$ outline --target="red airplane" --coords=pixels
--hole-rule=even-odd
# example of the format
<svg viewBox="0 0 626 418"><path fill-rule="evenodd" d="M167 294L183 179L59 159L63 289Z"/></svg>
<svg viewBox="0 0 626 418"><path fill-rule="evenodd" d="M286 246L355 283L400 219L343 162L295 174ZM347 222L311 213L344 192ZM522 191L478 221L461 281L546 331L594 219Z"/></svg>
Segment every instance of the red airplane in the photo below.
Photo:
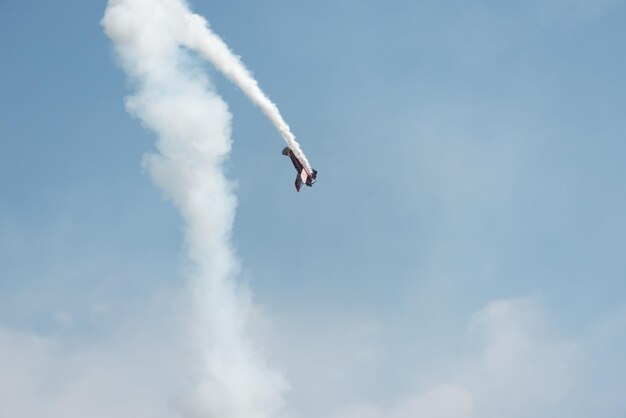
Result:
<svg viewBox="0 0 626 418"><path fill-rule="evenodd" d="M289 147L285 147L282 151L282 155L288 156L291 160L298 174L295 181L295 186L298 193L303 183L310 187L315 183L317 174L316 170L309 171L295 155Z"/></svg>

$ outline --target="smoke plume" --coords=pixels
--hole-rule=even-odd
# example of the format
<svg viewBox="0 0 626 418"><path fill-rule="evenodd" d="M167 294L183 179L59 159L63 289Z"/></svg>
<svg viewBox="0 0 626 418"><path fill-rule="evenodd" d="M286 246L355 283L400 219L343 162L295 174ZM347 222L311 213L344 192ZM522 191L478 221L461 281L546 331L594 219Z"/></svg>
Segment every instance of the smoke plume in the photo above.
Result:
<svg viewBox="0 0 626 418"><path fill-rule="evenodd" d="M282 378L265 364L248 333L252 304L247 293L234 280L238 270L238 264L231 245L231 233L236 205L232 186L223 174L222 164L231 148L231 115L225 103L214 91L186 47L195 50L213 62L254 100L273 121L292 145L294 139L275 106L263 94L249 73L219 38L210 32L202 18L191 13L182 0L109 0L102 24L107 35L112 40L123 67L137 91L126 100L126 109L157 134L156 153L145 156L144 163L155 182L178 209L185 224L186 271L189 285L188 341L190 346L189 365L189 387L184 396L184 415L191 417L258 418L272 416L281 406L285 384Z"/></svg>
<svg viewBox="0 0 626 418"><path fill-rule="evenodd" d="M228 47L218 35L211 31L205 19L195 14L188 14L188 30L185 42L186 46L196 51L203 57L211 62L246 94L252 102L258 106L272 122L279 131L291 149L311 173L311 167L289 127L282 117L277 107L265 94L259 87L257 82L241 61Z"/></svg>

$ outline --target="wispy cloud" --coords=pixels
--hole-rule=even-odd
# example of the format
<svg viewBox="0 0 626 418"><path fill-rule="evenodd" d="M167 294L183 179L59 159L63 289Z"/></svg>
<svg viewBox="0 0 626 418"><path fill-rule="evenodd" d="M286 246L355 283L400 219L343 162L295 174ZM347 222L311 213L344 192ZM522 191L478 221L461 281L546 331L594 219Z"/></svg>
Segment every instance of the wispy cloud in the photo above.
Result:
<svg viewBox="0 0 626 418"><path fill-rule="evenodd" d="M121 340L113 339L97 344L85 345L71 338L49 337L0 327L0 416L18 418L48 417L53 418L75 418L88 416L96 418L104 418L124 416L148 416L158 418L175 417L174 400L181 381L165 344L156 345L139 339L127 338Z"/></svg>
<svg viewBox="0 0 626 418"><path fill-rule="evenodd" d="M349 405L336 413L335 418L408 418L418 416L443 418L502 417L551 416L563 400L568 391L576 382L581 350L580 343L566 339L554 334L550 329L540 303L534 298L506 299L493 301L473 315L468 324L468 351L451 376L438 376L431 386L401 398L394 405L385 407L365 402ZM406 365L414 373L419 373L420 364L416 362Z"/></svg>

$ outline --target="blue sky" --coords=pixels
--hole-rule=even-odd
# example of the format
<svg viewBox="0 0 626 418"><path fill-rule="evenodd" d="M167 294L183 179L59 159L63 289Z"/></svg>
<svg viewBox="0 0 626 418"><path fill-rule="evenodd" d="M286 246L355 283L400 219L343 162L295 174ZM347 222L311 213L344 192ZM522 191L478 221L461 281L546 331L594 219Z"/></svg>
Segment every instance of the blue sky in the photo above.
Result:
<svg viewBox="0 0 626 418"><path fill-rule="evenodd" d="M267 323L261 332L269 360L290 381L286 416L376 417L397 418L420 413L433 416L623 416L625 412L626 286L626 195L624 181L626 66L624 50L626 7L623 1L397 1L392 5L376 1L220 2L194 0L191 4L241 57L285 117L320 176L316 186L297 195L293 189L293 168L280 153L283 143L275 129L238 89L207 64L205 68L233 114L233 152L226 166L228 177L237 183L238 207L233 239L242 267L240 280L249 284ZM116 394L96 395L118 380L153 384L127 409L102 409L103 414L158 416L143 407L157 395L174 396L162 381L177 363L167 354L176 333L169 322L181 289L182 228L179 216L141 168L142 155L154 149L154 135L125 112L123 98L132 91L99 24L106 6L100 2L0 1L0 219L0 368L19 365L0 377L0 400L11 399L11 417L39 416L32 404L109 404ZM66 371L85 367L92 378L83 380ZM61 396L46 388L55 378L62 383ZM459 407L446 415L438 411L449 403ZM107 364L137 365L133 372Z"/></svg>

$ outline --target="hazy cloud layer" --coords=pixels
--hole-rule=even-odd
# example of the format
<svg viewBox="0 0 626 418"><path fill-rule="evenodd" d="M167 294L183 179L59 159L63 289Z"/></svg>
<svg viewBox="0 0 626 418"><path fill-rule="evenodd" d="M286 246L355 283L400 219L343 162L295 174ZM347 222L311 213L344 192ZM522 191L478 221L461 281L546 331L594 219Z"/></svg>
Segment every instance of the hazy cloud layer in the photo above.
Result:
<svg viewBox="0 0 626 418"><path fill-rule="evenodd" d="M0 416L19 418L47 417L54 418L75 418L88 416L96 418L109 418L125 416L141 416L161 418L178 416L173 412L181 381L173 362L172 352L161 342L157 346L155 341L135 341L128 337L121 341L112 340L86 346L70 338L53 338L4 328L0 329Z"/></svg>
<svg viewBox="0 0 626 418"><path fill-rule="evenodd" d="M582 343L566 339L554 333L536 298L496 300L478 311L468 320L467 349L461 362L453 360L458 367L451 376L431 376L429 382L415 393L391 401L391 406L378 405L366 400L343 406L321 405L334 418L407 418L424 415L433 418L548 417L561 411L568 392L579 384L579 372L582 366ZM49 338L4 328L0 330L0 369L4 371L0 383L0 415L21 418L44 416L70 418L88 415L95 418L121 416L178 417L184 403L184 377L173 362L180 353L180 348L155 349L155 340L126 338L108 341L103 344L86 346L66 338ZM333 390L332 375L320 374L316 383L324 390ZM420 374L420 358L415 358L407 367L407 374ZM305 417L311 416L296 405L290 405L290 416ZM157 338L167 339L176 335L161 335ZM318 364L319 369L333 364ZM340 374L342 365L334 364ZM335 342L341 344L342 338L334 338Z"/></svg>
<svg viewBox="0 0 626 418"><path fill-rule="evenodd" d="M563 338L552 331L538 301L533 298L495 300L474 314L469 321L466 352L462 361L449 359L458 366L451 376L434 376L441 383L431 382L432 387L420 390L414 395L409 395L397 400L393 406L383 407L365 401L345 408L336 414L334 418L407 418L421 416L444 418L464 418L481 417L485 418L510 417L548 417L563 409L567 393L577 382L581 361L582 347L581 343ZM414 362L407 364L407 374L418 374L423 367L417 357Z"/></svg>

